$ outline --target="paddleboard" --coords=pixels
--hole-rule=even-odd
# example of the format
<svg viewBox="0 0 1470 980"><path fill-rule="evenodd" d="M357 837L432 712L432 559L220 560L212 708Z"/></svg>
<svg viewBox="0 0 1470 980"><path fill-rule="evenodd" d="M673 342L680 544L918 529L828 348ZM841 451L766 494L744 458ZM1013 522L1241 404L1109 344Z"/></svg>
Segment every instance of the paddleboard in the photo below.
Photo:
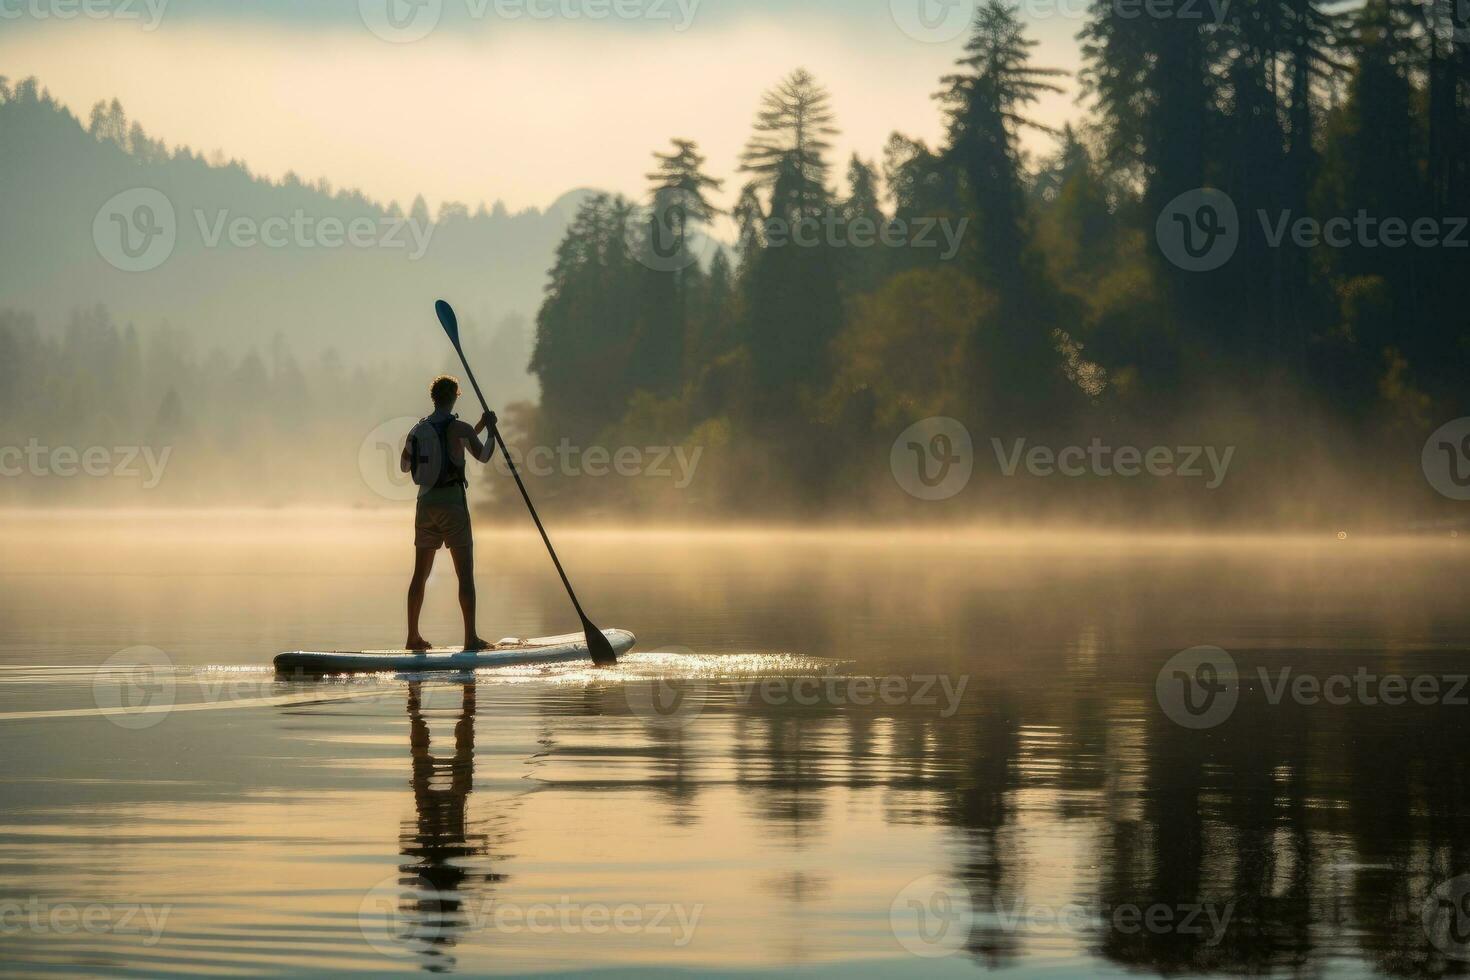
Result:
<svg viewBox="0 0 1470 980"><path fill-rule="evenodd" d="M302 651L280 653L273 661L279 673L326 674L396 671L406 672L471 670L498 667L565 663L591 660L584 634L578 633L544 638L503 640L491 649L475 652L451 649L438 649L425 652L397 651L322 652ZM619 657L632 649L637 639L630 631L617 629L602 630Z"/></svg>

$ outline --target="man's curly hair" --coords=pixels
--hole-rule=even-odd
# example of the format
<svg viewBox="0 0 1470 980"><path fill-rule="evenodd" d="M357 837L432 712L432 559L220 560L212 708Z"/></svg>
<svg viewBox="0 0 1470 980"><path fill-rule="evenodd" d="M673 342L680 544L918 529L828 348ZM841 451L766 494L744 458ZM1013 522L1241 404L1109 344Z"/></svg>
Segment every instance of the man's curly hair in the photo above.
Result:
<svg viewBox="0 0 1470 980"><path fill-rule="evenodd" d="M431 384L430 393L432 400L437 404L458 398L460 394L459 381L451 376L445 375L436 378Z"/></svg>

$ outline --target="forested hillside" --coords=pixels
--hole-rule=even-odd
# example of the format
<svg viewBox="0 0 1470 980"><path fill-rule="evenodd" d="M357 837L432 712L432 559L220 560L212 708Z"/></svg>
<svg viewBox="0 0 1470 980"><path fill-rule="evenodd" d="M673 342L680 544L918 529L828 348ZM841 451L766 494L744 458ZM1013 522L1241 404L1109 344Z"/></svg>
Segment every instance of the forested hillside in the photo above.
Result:
<svg viewBox="0 0 1470 980"><path fill-rule="evenodd" d="M797 69L765 95L745 155L733 169L708 166L689 139L658 155L644 210L613 196L588 200L562 242L538 324L534 367L545 391L539 430L615 446L657 441L706 447L709 468L693 493L655 493L635 482L564 481L548 490L603 506L610 499L655 509L820 513L913 508L889 477L889 448L906 426L933 415L962 420L990 477L944 506L940 513L1138 515L1324 522L1370 513L1397 527L1445 506L1420 473L1420 451L1430 431L1470 409L1465 374L1470 358L1470 177L1470 47L1444 5L1375 0L1353 10L1313 0L1254 0L1226 5L1222 21L1147 16L1100 1L1083 29L1086 123L1057 132L1052 155L1027 159L1018 146L1031 103L1063 74L1034 63L1024 27L1013 8L993 1L980 12L965 55L916 114L942 112L948 135L934 147L895 132L879 159L831 160L827 141L840 126L819 79ZM1179 480L1000 479L992 444L1235 447L1231 478L1218 488ZM668 261L666 230L726 220L739 229L737 262ZM731 181L743 188L732 215L717 217L705 191ZM935 229L965 229L956 250Z"/></svg>
<svg viewBox="0 0 1470 980"><path fill-rule="evenodd" d="M277 182L254 175L244 162L168 145L152 136L115 101L95 105L84 122L52 99L35 78L12 84L0 77L0 200L9 233L0 242L0 306L37 316L42 328L59 330L70 313L102 303L120 320L145 328L166 322L186 327L202 350L217 346L233 356L268 346L279 332L299 351L313 356L333 347L348 363L417 350L426 296L448 295L481 319L534 315L555 245L583 194L569 194L546 210L509 214L501 205L446 203L432 215L422 198L401 204L372 201L360 193L290 174ZM495 175L485 174L486 195L494 194Z"/></svg>

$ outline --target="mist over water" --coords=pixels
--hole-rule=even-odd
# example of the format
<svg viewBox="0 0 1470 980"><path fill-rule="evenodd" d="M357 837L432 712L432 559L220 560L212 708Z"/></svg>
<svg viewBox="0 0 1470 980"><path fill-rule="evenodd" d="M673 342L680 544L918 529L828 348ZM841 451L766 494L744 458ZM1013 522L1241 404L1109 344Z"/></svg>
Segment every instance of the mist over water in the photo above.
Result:
<svg viewBox="0 0 1470 980"><path fill-rule="evenodd" d="M1002 967L1030 975L1120 972L1437 975L1453 971L1458 946L1425 929L1437 888L1470 870L1457 809L1470 777L1462 752L1468 708L1449 695L1470 636L1464 548L1446 540L880 532L578 530L557 535L562 555L599 624L635 630L639 651L613 672L566 666L430 678L381 676L306 684L275 680L266 665L280 649L385 647L399 643L411 541L398 514L190 512L175 514L7 514L0 525L0 801L0 902L10 911L5 959L20 972L126 967L146 973L442 969L468 973L611 967L965 973ZM481 523L478 551L482 635L497 637L561 633L575 622L537 540L521 530ZM1186 728L1169 691L1171 657L1204 644L1229 653L1240 681L1232 710L1210 728ZM1278 689L1282 668L1297 676L1442 677L1439 703L1312 703ZM108 659L142 646L161 652L171 682L153 715L114 714ZM431 580L424 632L444 642L457 634L452 572ZM111 927L63 932L48 918L56 908L101 909ZM1201 930L1129 928L1134 911L1200 922ZM591 933L620 910L632 927Z"/></svg>

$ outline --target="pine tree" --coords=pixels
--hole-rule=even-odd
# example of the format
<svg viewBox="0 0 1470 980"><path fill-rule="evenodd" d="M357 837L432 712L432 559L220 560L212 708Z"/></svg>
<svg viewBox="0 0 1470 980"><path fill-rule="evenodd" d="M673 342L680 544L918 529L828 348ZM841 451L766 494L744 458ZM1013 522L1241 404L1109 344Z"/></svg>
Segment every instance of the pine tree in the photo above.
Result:
<svg viewBox="0 0 1470 980"><path fill-rule="evenodd" d="M826 204L829 166L824 155L831 149L830 138L838 133L830 105L830 96L805 69L797 69L764 95L755 123L755 132L741 155L741 171L753 174L755 185L771 193L771 214L794 219L819 215Z"/></svg>
<svg viewBox="0 0 1470 980"><path fill-rule="evenodd" d="M597 194L583 203L558 248L545 299L537 317L536 341L530 367L542 383L542 418L548 429L575 439L594 439L602 428L621 415L631 390L629 361L636 332L639 270L627 247L626 230L633 209L626 200Z"/></svg>
<svg viewBox="0 0 1470 980"><path fill-rule="evenodd" d="M720 210L707 199L706 192L719 190L723 183L704 172L705 159L691 140L674 139L672 153L653 155L660 166L646 177L651 183L651 205L634 244L644 268L640 276L638 321L634 351L630 364L633 385L663 397L679 391L684 380L685 346L689 339L692 296L698 293L702 272L690 239L697 226L709 223Z"/></svg>
<svg viewBox="0 0 1470 980"><path fill-rule="evenodd" d="M849 162L847 178L850 193L838 205L838 215L846 248L843 254L843 292L848 295L870 292L878 287L889 267L886 261L888 250L877 245L877 238L887 221L879 200L877 176L873 167L854 154Z"/></svg>
<svg viewBox="0 0 1470 980"><path fill-rule="evenodd" d="M831 204L827 186L829 137L837 133L827 92L804 70L798 69L764 95L751 137L741 158L741 171L754 174L737 207L737 220L742 226L742 281L745 317L742 330L749 347L752 373L762 396L761 415L773 425L787 419L799 393L821 383L829 360L831 342L842 322L838 264L829 243L800 244L796 233L802 225L820 221ZM769 205L762 209L759 192L768 191Z"/></svg>
<svg viewBox="0 0 1470 980"><path fill-rule="evenodd" d="M675 152L666 154L654 153L659 164L658 169L646 176L652 184L655 198L664 193L674 193L691 218L704 223L710 223L721 211L707 200L706 193L712 191L719 192L724 183L704 173L705 157L699 153L697 143L689 140L677 138L671 141Z"/></svg>
<svg viewBox="0 0 1470 980"><path fill-rule="evenodd" d="M990 0L978 13L965 56L956 63L962 70L941 79L946 88L935 96L946 109L949 136L946 154L963 175L980 224L979 279L992 284L1015 282L1025 241L1021 175L1017 139L1019 130L1028 127L1051 132L1050 128L1025 114L1025 108L1043 93L1062 91L1052 79L1067 74L1059 69L1031 67L1030 52L1037 42L1025 37L1015 9L997 0Z"/></svg>

